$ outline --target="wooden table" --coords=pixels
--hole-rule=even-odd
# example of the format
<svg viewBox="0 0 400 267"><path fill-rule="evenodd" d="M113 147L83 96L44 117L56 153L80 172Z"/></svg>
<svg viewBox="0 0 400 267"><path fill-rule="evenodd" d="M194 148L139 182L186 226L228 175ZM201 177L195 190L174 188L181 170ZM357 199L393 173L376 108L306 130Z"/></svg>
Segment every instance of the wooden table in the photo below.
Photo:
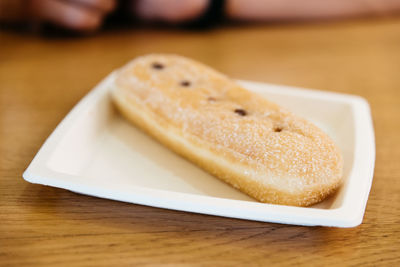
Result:
<svg viewBox="0 0 400 267"><path fill-rule="evenodd" d="M46 38L9 32L0 32L0 261L0 265L29 266L87 265L98 266L178 264L187 265L262 265L273 264L287 266L312 264L321 266L342 265L378 266L383 265L399 266L400 257L400 19L386 19L317 24L226 27L207 32L188 32L175 30L137 29L107 32L84 38ZM23 172L47 137L66 114L93 86L112 70L136 56L152 52L176 53L195 58L237 78L320 89L359 95L366 98L371 105L375 128L377 154L374 180L363 223L359 227L348 229L292 226L224 218L146 207L80 195L64 190L26 183L22 178Z"/></svg>

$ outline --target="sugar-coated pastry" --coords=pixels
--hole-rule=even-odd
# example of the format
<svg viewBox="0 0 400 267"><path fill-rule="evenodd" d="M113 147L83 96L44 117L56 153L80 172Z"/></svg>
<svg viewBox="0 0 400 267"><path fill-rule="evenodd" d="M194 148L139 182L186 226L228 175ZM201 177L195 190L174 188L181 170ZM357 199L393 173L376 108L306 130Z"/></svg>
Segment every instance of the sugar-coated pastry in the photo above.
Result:
<svg viewBox="0 0 400 267"><path fill-rule="evenodd" d="M328 136L314 125L257 94L248 91L224 75L202 64L180 56L172 55L152 54L136 58L118 71L111 90L113 100L122 114L135 125L169 148L222 180L261 202L300 206L307 206L320 202L338 188L342 181L343 160L338 148Z"/></svg>

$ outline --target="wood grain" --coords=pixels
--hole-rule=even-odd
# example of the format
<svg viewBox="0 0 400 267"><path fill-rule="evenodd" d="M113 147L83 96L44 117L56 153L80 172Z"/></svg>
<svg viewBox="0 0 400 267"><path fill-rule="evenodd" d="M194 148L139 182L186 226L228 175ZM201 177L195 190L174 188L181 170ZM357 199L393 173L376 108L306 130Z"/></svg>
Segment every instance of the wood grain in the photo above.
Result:
<svg viewBox="0 0 400 267"><path fill-rule="evenodd" d="M50 38L7 32L0 32L0 266L49 266L76 265L85 266L154 265L218 265L225 266L268 265L291 266L296 265L395 266L400 264L400 61L400 19L353 21L326 24L274 25L227 27L206 32L188 32L175 30L137 29L106 32L84 38ZM21 175L46 138L65 115L92 87L111 71L136 56L151 52L177 53L197 59L235 78L298 86L361 95L370 102L375 126L377 155L374 180L363 223L359 227L348 229L291 226L223 218L154 208L89 197L58 189L26 183Z"/></svg>

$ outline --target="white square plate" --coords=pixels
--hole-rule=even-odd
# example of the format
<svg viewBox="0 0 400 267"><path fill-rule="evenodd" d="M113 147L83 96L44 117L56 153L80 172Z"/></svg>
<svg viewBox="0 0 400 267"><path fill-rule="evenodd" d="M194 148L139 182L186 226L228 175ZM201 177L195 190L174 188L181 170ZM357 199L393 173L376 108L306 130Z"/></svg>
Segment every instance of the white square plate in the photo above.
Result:
<svg viewBox="0 0 400 267"><path fill-rule="evenodd" d="M189 162L160 145L120 117L114 109L109 97L108 86L114 77L112 73L76 105L50 136L35 157L23 176L29 182L62 188L84 194L122 201L164 208L251 220L302 225L315 225L345 227L353 227L361 224L372 181L375 156L374 134L368 103L361 98L354 96L259 83L240 81L244 87L256 92L310 120L327 132L341 148L344 158L344 184L336 194L317 205L305 208L259 203L208 174Z"/></svg>

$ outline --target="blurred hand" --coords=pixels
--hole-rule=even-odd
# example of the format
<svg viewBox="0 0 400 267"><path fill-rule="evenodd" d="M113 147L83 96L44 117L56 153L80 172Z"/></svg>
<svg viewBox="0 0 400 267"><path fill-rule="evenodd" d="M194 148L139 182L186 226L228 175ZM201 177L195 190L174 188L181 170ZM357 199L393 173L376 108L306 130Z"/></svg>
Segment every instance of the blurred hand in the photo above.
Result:
<svg viewBox="0 0 400 267"><path fill-rule="evenodd" d="M227 0L226 15L232 19L252 21L291 21L321 19L340 18L361 16L370 15L387 15L396 13L400 11L400 0L311 0Z"/></svg>
<svg viewBox="0 0 400 267"><path fill-rule="evenodd" d="M116 5L116 0L30 0L30 3L28 7L28 13L35 19L42 21L50 22L57 25L74 30L83 31L92 31L98 29L101 25L103 20L107 14L113 11Z"/></svg>
<svg viewBox="0 0 400 267"><path fill-rule="evenodd" d="M191 0L187 1L181 0L131 0L132 11L134 15L142 19L150 21L162 21L170 23L175 23L184 22L189 20L194 19L201 15L205 10L209 2L214 0Z"/></svg>
<svg viewBox="0 0 400 267"><path fill-rule="evenodd" d="M226 0L225 17L235 20L252 21L292 21L349 17L372 15L385 15L400 13L400 0L281 0ZM0 22L14 22L31 20L46 21L70 29L80 31L92 31L98 29L107 15L115 9L119 0L0 0ZM126 0L129 5L131 15L147 21L158 21L175 24L189 21L197 18L203 14L210 2L214 0Z"/></svg>

